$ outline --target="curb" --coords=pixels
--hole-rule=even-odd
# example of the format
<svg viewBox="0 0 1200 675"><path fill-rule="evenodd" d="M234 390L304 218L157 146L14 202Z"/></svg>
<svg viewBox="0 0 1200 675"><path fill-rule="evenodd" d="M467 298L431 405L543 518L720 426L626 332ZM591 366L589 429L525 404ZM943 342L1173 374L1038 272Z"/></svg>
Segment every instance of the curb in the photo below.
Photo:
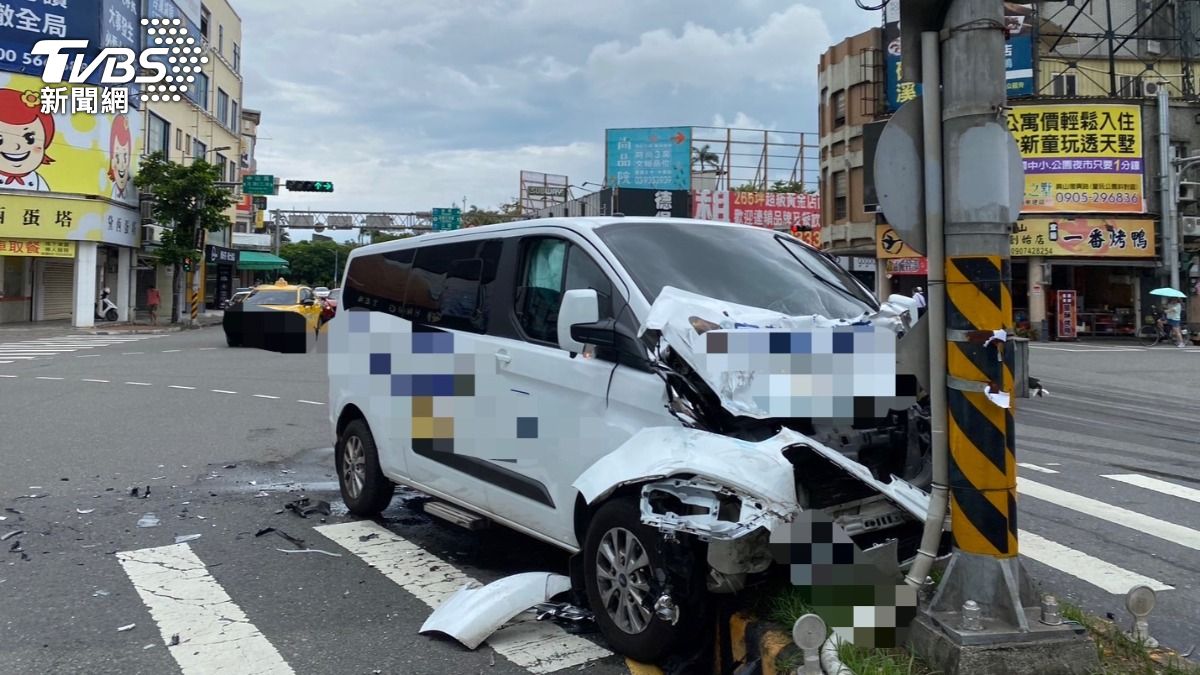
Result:
<svg viewBox="0 0 1200 675"><path fill-rule="evenodd" d="M777 665L782 659L798 664L803 662L803 655L792 639L790 632L778 623L761 620L746 612L738 612L729 618L729 640L732 662L725 672L742 672L749 666L749 672L761 673L761 675L792 675L794 668L790 671L781 670ZM756 661L757 669L753 668Z"/></svg>
<svg viewBox="0 0 1200 675"><path fill-rule="evenodd" d="M202 322L194 328L190 326L166 326L159 328L107 329L82 329L81 332L92 335L128 335L151 334L162 334L187 331L222 325L221 322Z"/></svg>

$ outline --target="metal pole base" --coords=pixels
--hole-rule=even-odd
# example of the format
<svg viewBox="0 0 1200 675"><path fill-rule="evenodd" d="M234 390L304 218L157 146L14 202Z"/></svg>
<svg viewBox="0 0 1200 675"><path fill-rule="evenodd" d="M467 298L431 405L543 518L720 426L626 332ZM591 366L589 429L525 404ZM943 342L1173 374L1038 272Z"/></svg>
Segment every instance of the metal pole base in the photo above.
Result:
<svg viewBox="0 0 1200 675"><path fill-rule="evenodd" d="M928 607L922 608L910 631L910 647L937 669L948 674L996 675L1034 672L1047 675L1089 673L1098 669L1097 649L1083 626L1066 622L1055 625L1043 624L1039 597L1018 558L1001 559L965 553L955 550L937 591Z"/></svg>

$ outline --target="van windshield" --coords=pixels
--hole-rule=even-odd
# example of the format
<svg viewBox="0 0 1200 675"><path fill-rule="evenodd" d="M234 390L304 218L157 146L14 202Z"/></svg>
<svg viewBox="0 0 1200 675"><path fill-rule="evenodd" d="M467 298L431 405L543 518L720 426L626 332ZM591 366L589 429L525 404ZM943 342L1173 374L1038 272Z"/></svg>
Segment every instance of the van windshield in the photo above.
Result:
<svg viewBox="0 0 1200 675"><path fill-rule="evenodd" d="M616 256L649 302L653 303L666 285L719 300L775 311L792 316L819 315L830 318L854 318L879 308L876 301L856 280L827 257L799 243L788 235L752 226L727 226L658 221L654 222L622 222L596 228L596 233Z"/></svg>

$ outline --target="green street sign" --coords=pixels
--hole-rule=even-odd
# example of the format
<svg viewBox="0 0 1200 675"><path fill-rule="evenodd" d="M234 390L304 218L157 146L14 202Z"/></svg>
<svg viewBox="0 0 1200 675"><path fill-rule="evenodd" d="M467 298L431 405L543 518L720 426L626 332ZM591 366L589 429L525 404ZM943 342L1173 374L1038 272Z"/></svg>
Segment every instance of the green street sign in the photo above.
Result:
<svg viewBox="0 0 1200 675"><path fill-rule="evenodd" d="M243 177L242 190L245 194L258 195L274 195L278 194L276 187L275 176L271 175L248 175Z"/></svg>
<svg viewBox="0 0 1200 675"><path fill-rule="evenodd" d="M433 231L447 231L460 229L461 225L461 208L433 208L431 213L432 217Z"/></svg>

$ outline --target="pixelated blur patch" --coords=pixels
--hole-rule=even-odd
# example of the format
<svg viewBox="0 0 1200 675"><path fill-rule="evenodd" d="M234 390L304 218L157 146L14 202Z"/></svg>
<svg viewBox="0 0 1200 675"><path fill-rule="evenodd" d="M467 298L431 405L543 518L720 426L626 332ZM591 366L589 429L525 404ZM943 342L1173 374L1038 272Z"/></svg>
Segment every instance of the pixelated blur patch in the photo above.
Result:
<svg viewBox="0 0 1200 675"><path fill-rule="evenodd" d="M536 439L538 436L538 418L534 417L516 417L517 427L517 438L522 439Z"/></svg>
<svg viewBox="0 0 1200 675"><path fill-rule="evenodd" d="M370 356L370 373L373 375L391 375L391 353L372 353Z"/></svg>
<svg viewBox="0 0 1200 675"><path fill-rule="evenodd" d="M916 589L903 583L895 553L895 543L863 551L841 527L821 511L804 511L789 525L780 525L771 533L770 552L777 563L789 565L790 580L801 599L826 621L827 625L843 639L860 647L877 648L894 648L906 644L909 626L916 617L917 601Z"/></svg>
<svg viewBox="0 0 1200 675"><path fill-rule="evenodd" d="M352 333L366 333L370 332L370 312L358 309L351 309L348 314L349 330Z"/></svg>

